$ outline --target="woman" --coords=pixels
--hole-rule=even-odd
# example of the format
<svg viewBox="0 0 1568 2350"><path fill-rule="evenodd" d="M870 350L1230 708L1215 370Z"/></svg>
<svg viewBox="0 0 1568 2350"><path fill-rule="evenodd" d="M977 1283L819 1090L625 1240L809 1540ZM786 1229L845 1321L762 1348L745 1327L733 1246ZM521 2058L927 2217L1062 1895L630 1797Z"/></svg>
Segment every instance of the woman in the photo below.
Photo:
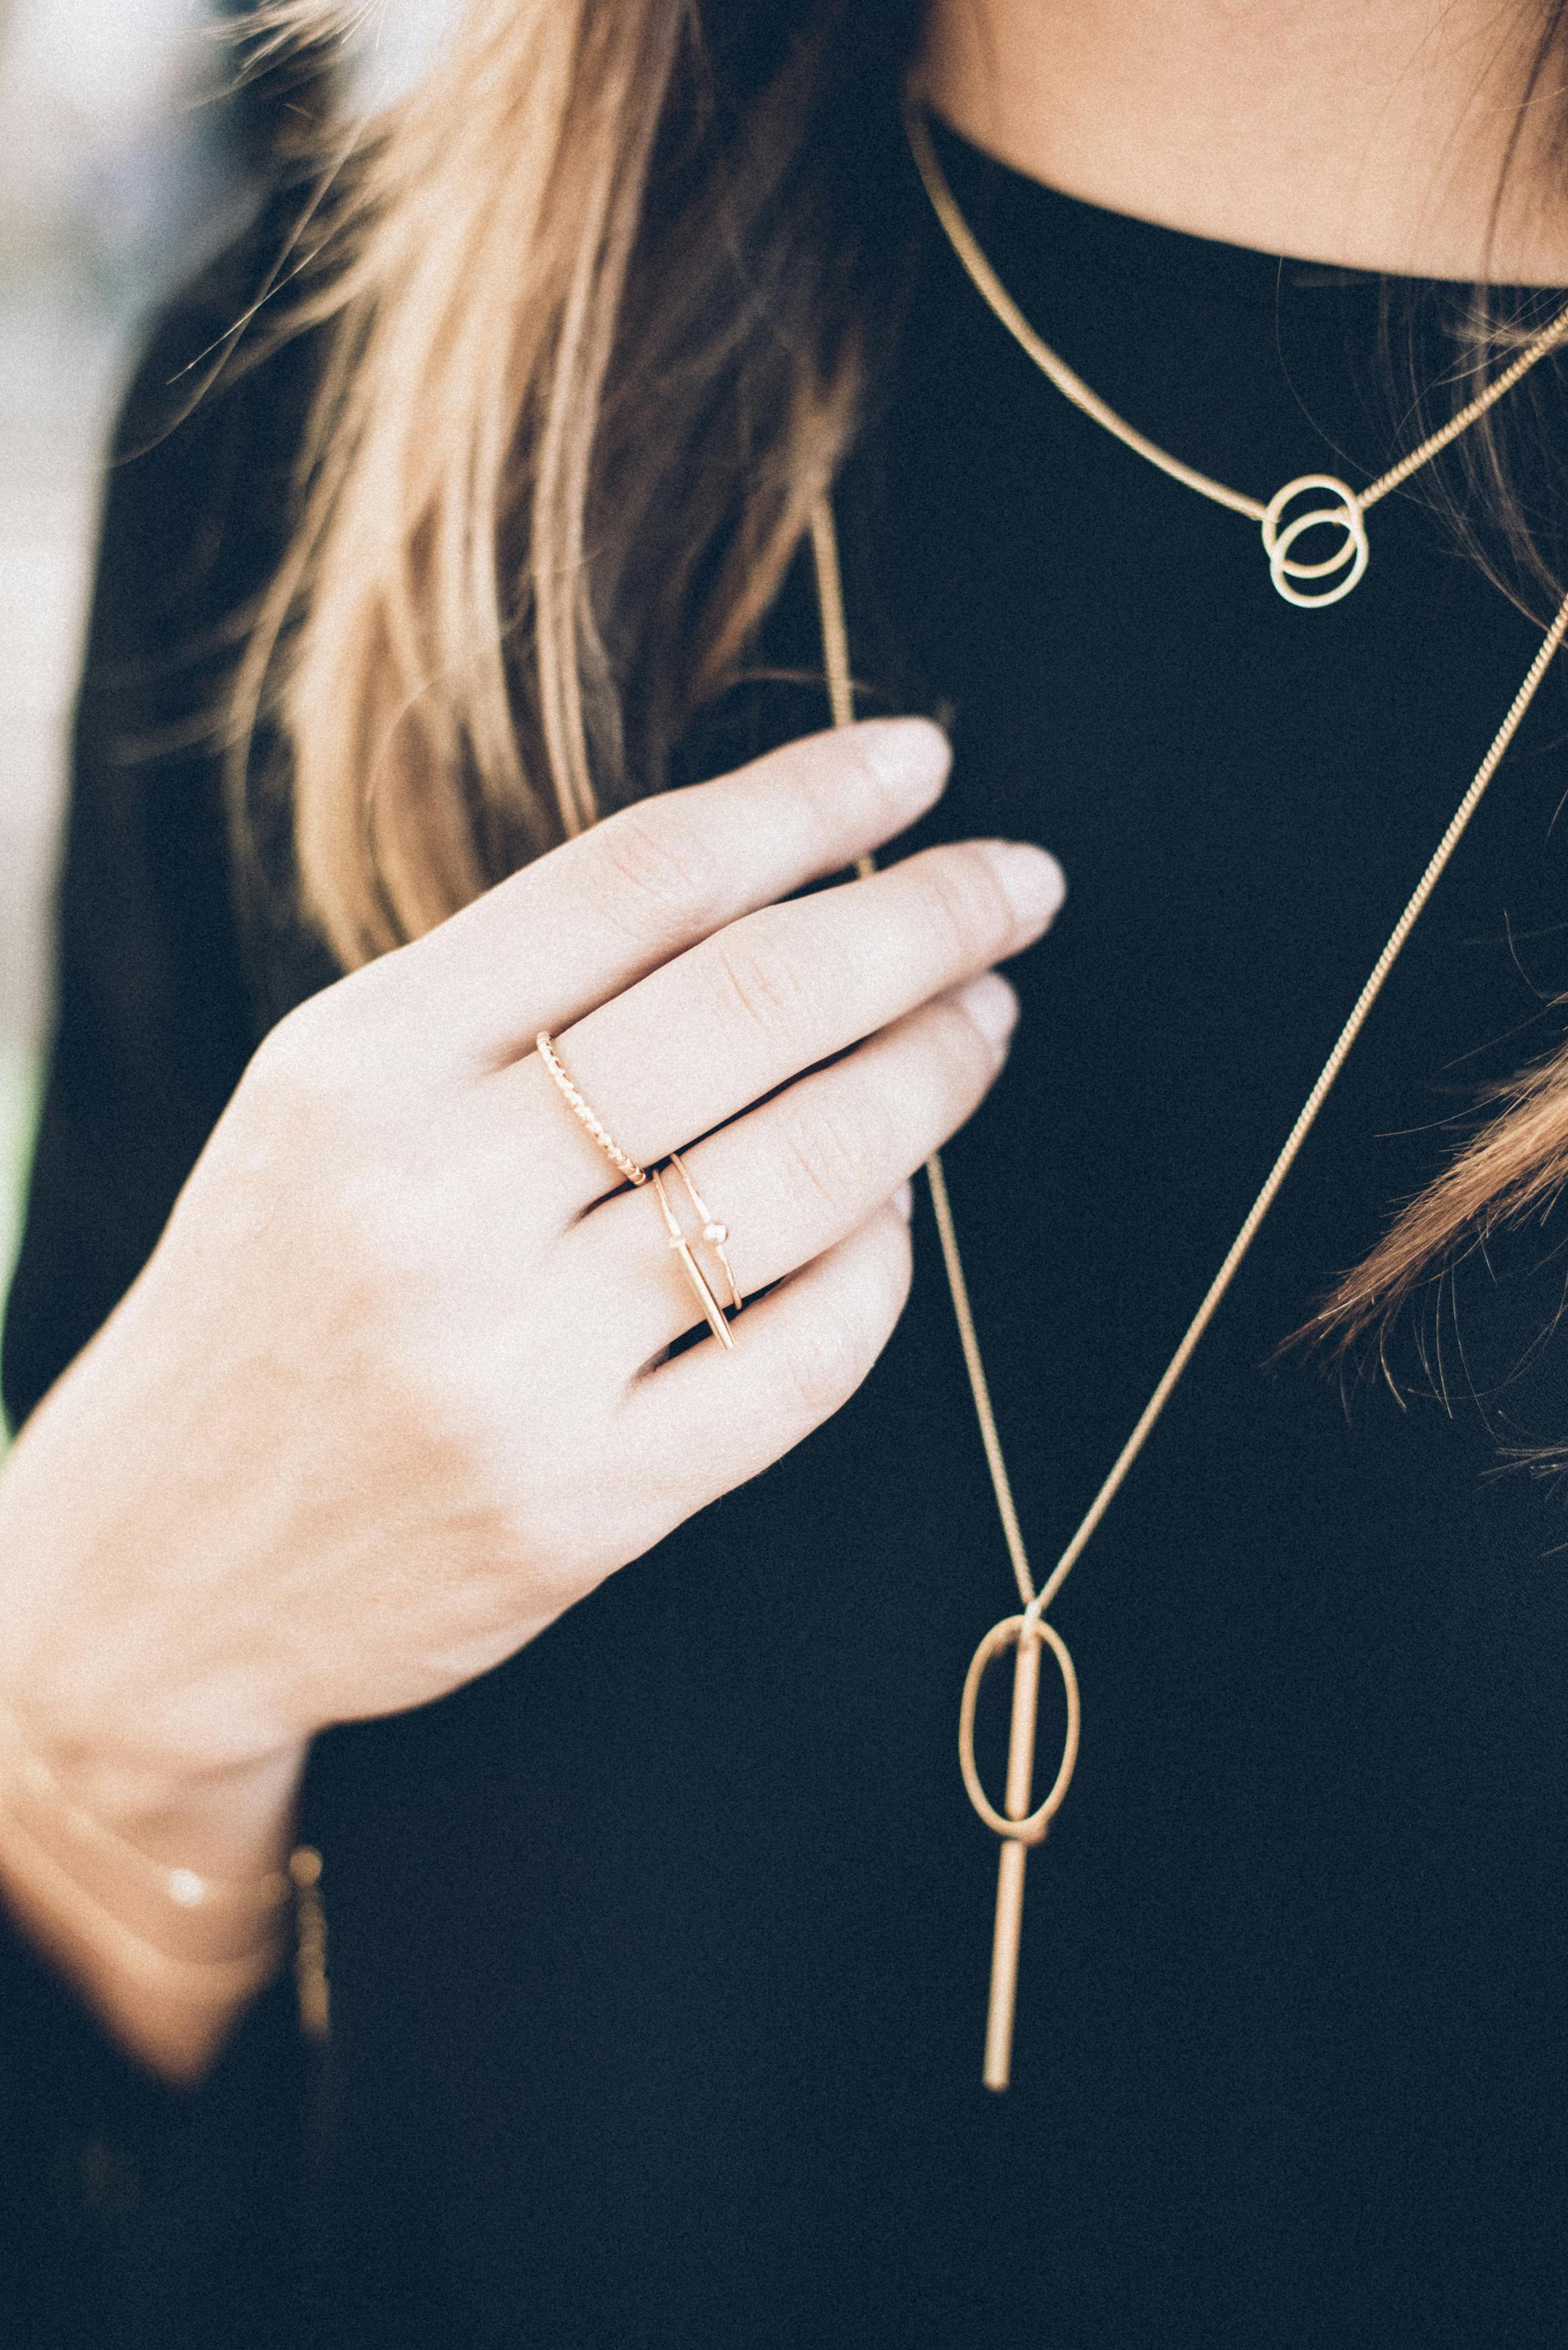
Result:
<svg viewBox="0 0 1568 2350"><path fill-rule="evenodd" d="M12 2234L37 2337L658 2345L1546 2342L1562 2313L1563 1523L1545 1463L1568 1430L1550 1203L1563 1162L1560 678L1536 657L1559 601L1563 374L1550 337L1568 265L1554 10L1030 0L783 0L729 9L472 0L421 90L166 319L133 399L109 507L63 894L60 1023L7 1334L4 1828L17 2022ZM1047 1621L1084 1675L1083 1762L1029 1883L1009 2089L981 2082L997 1855L951 1762L957 1696L975 1641L1019 1603L920 1160L940 1145L1033 1588L1073 1543L1527 671L1535 698L1262 1231ZM1005 1769L1005 1707L980 1723L980 1781L1013 1817L1045 1794L1065 1716L1048 1679L1032 1797ZM1380 1326L1387 1381L1337 1381L1290 1338ZM862 725L825 733L836 644L835 515ZM1439 428L1525 356L1529 369L1443 448ZM286 1970L283 1865L300 1845L298 1965ZM1471 1132L1480 1093L1533 1074ZM880 851L894 870L810 889Z"/></svg>

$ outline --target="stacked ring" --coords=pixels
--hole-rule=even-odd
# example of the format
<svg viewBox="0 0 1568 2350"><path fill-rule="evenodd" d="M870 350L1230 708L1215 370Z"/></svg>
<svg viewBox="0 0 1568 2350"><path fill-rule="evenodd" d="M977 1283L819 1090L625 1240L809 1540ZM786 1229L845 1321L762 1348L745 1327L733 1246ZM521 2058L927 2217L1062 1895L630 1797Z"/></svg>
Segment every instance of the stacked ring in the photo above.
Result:
<svg viewBox="0 0 1568 2350"><path fill-rule="evenodd" d="M674 1252L709 1326L724 1349L732 1350L734 1343L722 1306L697 1262L690 1243L670 1201L660 1170L653 1170L651 1179L666 1228L669 1247ZM683 1168L680 1170L695 1204L696 1196ZM730 1274L730 1286L733 1293L733 1279ZM707 1213L699 1205L698 1213ZM724 1259L727 1274L729 1260Z"/></svg>
<svg viewBox="0 0 1568 2350"><path fill-rule="evenodd" d="M535 1035L535 1048L555 1086L579 1123L618 1170L635 1188L649 1180L649 1173L619 1147L570 1077L547 1031ZM723 1305L705 1276L670 1201L661 1171L655 1168L650 1178L666 1227L668 1244L675 1253L700 1307L715 1337L727 1351L734 1347ZM723 1273L731 1309L738 1313L743 1305L727 1251L729 1228L708 1209L679 1153L671 1152L669 1164L678 1173L702 1227L701 1238L713 1252Z"/></svg>
<svg viewBox="0 0 1568 2350"><path fill-rule="evenodd" d="M635 1187L644 1184L648 1173L617 1144L568 1076L547 1032L537 1032L535 1045L541 1059L556 1087L577 1119L612 1164Z"/></svg>
<svg viewBox="0 0 1568 2350"><path fill-rule="evenodd" d="M736 1314L742 1310L742 1301L727 1251L729 1229L723 1222L714 1217L701 1196L680 1153L671 1151L670 1162L679 1173L695 1212L702 1223L701 1238L711 1247L722 1268L729 1293L729 1305Z"/></svg>

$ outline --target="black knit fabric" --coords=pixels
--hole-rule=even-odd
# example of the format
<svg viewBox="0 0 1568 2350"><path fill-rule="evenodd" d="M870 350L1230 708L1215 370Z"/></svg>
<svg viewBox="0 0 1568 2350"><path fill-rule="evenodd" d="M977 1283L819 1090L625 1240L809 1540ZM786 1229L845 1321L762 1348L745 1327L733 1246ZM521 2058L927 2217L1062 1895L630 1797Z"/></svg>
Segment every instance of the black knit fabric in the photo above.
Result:
<svg viewBox="0 0 1568 2350"><path fill-rule="evenodd" d="M879 1367L841 1417L768 1475L708 1511L503 1668L435 1708L325 1736L312 1763L306 1825L325 1853L336 2025L328 2121L273 2001L198 2098L152 2092L28 1966L12 2155L36 2303L67 2272L99 2309L155 2308L161 2340L223 2344L270 2309L276 2338L600 2350L1210 2350L1542 2345L1563 2338L1568 1989L1568 1515L1517 1451L1568 1436L1554 1221L1467 1262L1409 1317L1388 1387L1278 1349L1443 1156L1480 1087L1556 1045L1568 963L1563 680L1551 679L1179 1395L1054 1612L1079 1662L1085 1718L1078 1782L1029 1876L1014 2087L998 2099L979 2084L996 1846L968 1809L953 1756L957 1696L971 1648L1012 1596L925 1199L914 1299ZM1332 611L1292 610L1272 591L1255 526L1163 478L1067 407L983 309L909 187L917 283L895 369L840 497L857 665L876 706L942 710L957 746L954 781L922 837L1005 832L1048 843L1070 877L1066 910L1015 973L1025 1013L1007 1076L949 1156L949 1177L1024 1527L1042 1563L1066 1539L1168 1356L1540 640L1453 526L1467 479L1457 455L1374 511L1368 576ZM114 477L84 705L62 920L62 1015L5 1355L7 1402L22 1415L132 1278L265 1022L328 974L288 929L234 905L214 753L187 718L217 673L217 629L276 551L310 350L297 344L224 389ZM1093 384L1172 451L1255 495L1308 470L1370 479L1444 412L1459 296L1280 261L1113 216L1041 188L942 136L955 186L1020 304ZM695 775L823 719L815 691L738 690L686 748ZM142 2223L83 2216L83 2168L59 2154L65 2125L147 2176ZM1563 388L1542 369L1510 417L1549 524ZM146 408L231 293L169 319L136 399ZM816 660L805 576L773 616L769 666ZM996 1783L1002 1702L981 1742Z"/></svg>

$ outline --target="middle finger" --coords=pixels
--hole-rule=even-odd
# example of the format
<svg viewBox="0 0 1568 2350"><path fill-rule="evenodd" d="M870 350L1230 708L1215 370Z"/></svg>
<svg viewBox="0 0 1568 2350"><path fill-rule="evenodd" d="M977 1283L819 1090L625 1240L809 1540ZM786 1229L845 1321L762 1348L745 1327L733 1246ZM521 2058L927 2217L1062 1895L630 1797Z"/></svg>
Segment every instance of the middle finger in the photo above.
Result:
<svg viewBox="0 0 1568 2350"><path fill-rule="evenodd" d="M722 1125L801 1072L836 1055L925 1002L1026 947L1046 929L1064 889L1055 860L1031 844L974 841L927 850L866 879L763 910L712 935L571 1027L556 1041L571 1077L625 1151L645 1166ZM618 1177L590 1139L563 1109L536 1055L514 1073L551 1094L564 1146L572 1148L579 1205L616 1187Z"/></svg>

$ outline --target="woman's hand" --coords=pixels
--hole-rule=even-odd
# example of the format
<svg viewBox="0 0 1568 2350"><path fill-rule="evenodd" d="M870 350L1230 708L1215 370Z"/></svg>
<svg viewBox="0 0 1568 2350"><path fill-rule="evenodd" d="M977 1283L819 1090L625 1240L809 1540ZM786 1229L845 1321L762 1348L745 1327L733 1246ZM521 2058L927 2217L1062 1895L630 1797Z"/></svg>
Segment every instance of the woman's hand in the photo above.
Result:
<svg viewBox="0 0 1568 2350"><path fill-rule="evenodd" d="M947 746L923 721L883 721L794 744L732 777L638 805L534 864L427 937L328 989L288 1017L262 1045L130 1295L27 1425L0 1482L0 1604L8 1630L0 1696L84 1799L119 1804L113 1787L283 1783L304 1742L325 1725L430 1700L498 1662L681 1521L790 1449L842 1404L867 1372L899 1315L910 1268L899 1186L974 1109L1002 1065L1015 1005L991 965L1037 938L1061 899L1058 868L1037 848L982 842L926 851L871 879L775 903L901 832L940 792ZM677 1149L730 1235L729 1254L748 1305L727 1353L711 1339L666 1357L699 1317L649 1186L629 1191L561 1098L533 1045L542 1029L617 1141L646 1167Z"/></svg>

